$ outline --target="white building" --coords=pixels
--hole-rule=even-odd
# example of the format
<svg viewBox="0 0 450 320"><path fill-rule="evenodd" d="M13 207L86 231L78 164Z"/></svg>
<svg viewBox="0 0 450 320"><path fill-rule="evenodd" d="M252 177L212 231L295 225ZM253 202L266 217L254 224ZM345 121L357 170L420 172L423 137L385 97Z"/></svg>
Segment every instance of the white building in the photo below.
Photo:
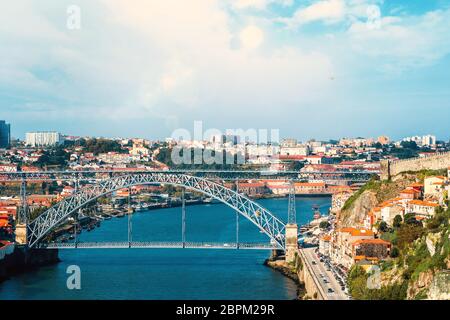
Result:
<svg viewBox="0 0 450 320"><path fill-rule="evenodd" d="M436 144L436 137L432 135L426 135L422 137L422 146L435 146Z"/></svg>
<svg viewBox="0 0 450 320"><path fill-rule="evenodd" d="M417 145L422 146L435 146L436 144L436 136L430 135L426 135L424 136L417 136L407 137L402 140L403 141L412 142L416 142Z"/></svg>
<svg viewBox="0 0 450 320"><path fill-rule="evenodd" d="M443 192L446 178L443 176L432 176L424 179L424 195L426 198L439 196Z"/></svg>
<svg viewBox="0 0 450 320"><path fill-rule="evenodd" d="M285 156L305 156L309 155L310 151L308 146L306 145L296 145L298 146L290 147L286 147L282 146L280 149L280 155Z"/></svg>
<svg viewBox="0 0 450 320"><path fill-rule="evenodd" d="M61 134L57 132L30 132L26 133L26 145L33 147L38 147L53 146L62 144L64 141Z"/></svg>

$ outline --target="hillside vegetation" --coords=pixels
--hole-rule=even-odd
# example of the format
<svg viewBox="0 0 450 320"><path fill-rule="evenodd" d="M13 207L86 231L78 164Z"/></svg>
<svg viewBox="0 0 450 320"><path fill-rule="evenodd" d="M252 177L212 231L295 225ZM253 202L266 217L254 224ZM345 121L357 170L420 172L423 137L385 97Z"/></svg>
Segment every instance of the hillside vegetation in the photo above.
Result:
<svg viewBox="0 0 450 320"><path fill-rule="evenodd" d="M450 210L440 207L436 212L435 216L425 223L416 220L413 214L406 214L403 220L398 220L395 226L380 233L380 238L392 242L391 257L380 264L381 272L381 289L369 289L366 282L373 274L365 272L360 266L355 266L350 270L348 280L350 291L354 299L385 299L389 300L410 299L450 299ZM350 226L352 221L358 220L362 215L359 211L368 198L372 198L372 203L366 207L368 211L381 202L397 196L400 191L412 182L422 182L426 176L437 175L442 175L443 171L422 171L415 173L403 173L391 181L371 181L352 197L345 205L340 218L343 222Z"/></svg>

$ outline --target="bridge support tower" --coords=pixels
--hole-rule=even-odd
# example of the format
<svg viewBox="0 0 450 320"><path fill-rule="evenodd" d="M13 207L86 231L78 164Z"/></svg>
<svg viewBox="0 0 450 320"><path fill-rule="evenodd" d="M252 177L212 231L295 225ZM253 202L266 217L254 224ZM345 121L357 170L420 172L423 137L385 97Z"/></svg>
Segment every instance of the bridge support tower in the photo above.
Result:
<svg viewBox="0 0 450 320"><path fill-rule="evenodd" d="M298 245L298 225L294 223L289 223L291 224L287 224L285 230L286 230L285 241L285 260L287 263L291 263L295 261L296 253L297 255Z"/></svg>
<svg viewBox="0 0 450 320"><path fill-rule="evenodd" d="M15 242L20 245L28 245L27 238L27 232L28 216L27 193L27 188L26 190L27 185L26 181L24 177L22 177L20 193L21 198L20 207L18 214L18 220L15 227Z"/></svg>

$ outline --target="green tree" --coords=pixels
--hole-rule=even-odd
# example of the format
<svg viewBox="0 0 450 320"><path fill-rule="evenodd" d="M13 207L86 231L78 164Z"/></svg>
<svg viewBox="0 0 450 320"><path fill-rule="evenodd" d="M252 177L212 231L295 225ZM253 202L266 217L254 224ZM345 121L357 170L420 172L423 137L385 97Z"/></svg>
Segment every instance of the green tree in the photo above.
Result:
<svg viewBox="0 0 450 320"><path fill-rule="evenodd" d="M398 248L397 247L393 247L390 253L390 257L393 258L397 258L399 256L400 252Z"/></svg>
<svg viewBox="0 0 450 320"><path fill-rule="evenodd" d="M394 217L393 224L394 228L399 228L402 222L402 218L401 215L397 215Z"/></svg>
<svg viewBox="0 0 450 320"><path fill-rule="evenodd" d="M385 221L381 221L379 225L378 230L382 232L387 232L389 229L387 223Z"/></svg>
<svg viewBox="0 0 450 320"><path fill-rule="evenodd" d="M319 228L321 229L325 229L329 228L330 225L328 221L322 221L321 223L320 221Z"/></svg>
<svg viewBox="0 0 450 320"><path fill-rule="evenodd" d="M424 231L422 227L418 225L412 224L404 224L397 230L397 234L398 244L399 248L405 248L411 243L417 239L422 235Z"/></svg>

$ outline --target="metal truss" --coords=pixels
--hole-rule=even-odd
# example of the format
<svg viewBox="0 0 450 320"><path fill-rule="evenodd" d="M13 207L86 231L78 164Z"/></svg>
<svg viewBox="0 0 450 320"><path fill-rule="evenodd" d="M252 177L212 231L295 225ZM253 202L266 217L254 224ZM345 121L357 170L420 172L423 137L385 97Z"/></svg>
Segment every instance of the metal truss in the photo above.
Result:
<svg viewBox="0 0 450 320"><path fill-rule="evenodd" d="M47 249L57 249L61 250L68 249L117 249L134 248L157 249L231 249L254 250L273 250L280 249L276 246L265 243L228 243L206 242L78 242L80 243L72 242L70 243L51 243L47 244L41 243L37 245L38 248Z"/></svg>
<svg viewBox="0 0 450 320"><path fill-rule="evenodd" d="M211 179L215 178L222 179L234 179L238 178L243 179L257 178L264 179L271 177L298 179L322 179L330 181L336 180L337 181L368 181L373 175L379 175L379 172L371 171L343 171L325 172L321 171L315 172L285 171L244 170L172 170L162 171L138 170L103 170L81 171L50 171L28 172L8 172L0 173L0 181L13 181L17 182L25 180L28 182L55 181L83 181L92 182L102 180L108 178L130 174L156 173L173 174L183 174L207 178Z"/></svg>
<svg viewBox="0 0 450 320"><path fill-rule="evenodd" d="M285 224L266 209L261 206L247 197L227 188L220 184L198 177L182 174L177 174L164 172L148 172L146 173L130 173L125 175L113 177L96 183L87 185L70 197L64 199L43 213L28 224L28 245L32 247L36 246L51 230L64 221L72 214L84 206L94 201L98 198L111 193L117 190L137 185L154 184L166 184L184 187L191 190L199 192L216 199L227 205L249 220L271 239L271 244L279 248L284 250L285 246Z"/></svg>

